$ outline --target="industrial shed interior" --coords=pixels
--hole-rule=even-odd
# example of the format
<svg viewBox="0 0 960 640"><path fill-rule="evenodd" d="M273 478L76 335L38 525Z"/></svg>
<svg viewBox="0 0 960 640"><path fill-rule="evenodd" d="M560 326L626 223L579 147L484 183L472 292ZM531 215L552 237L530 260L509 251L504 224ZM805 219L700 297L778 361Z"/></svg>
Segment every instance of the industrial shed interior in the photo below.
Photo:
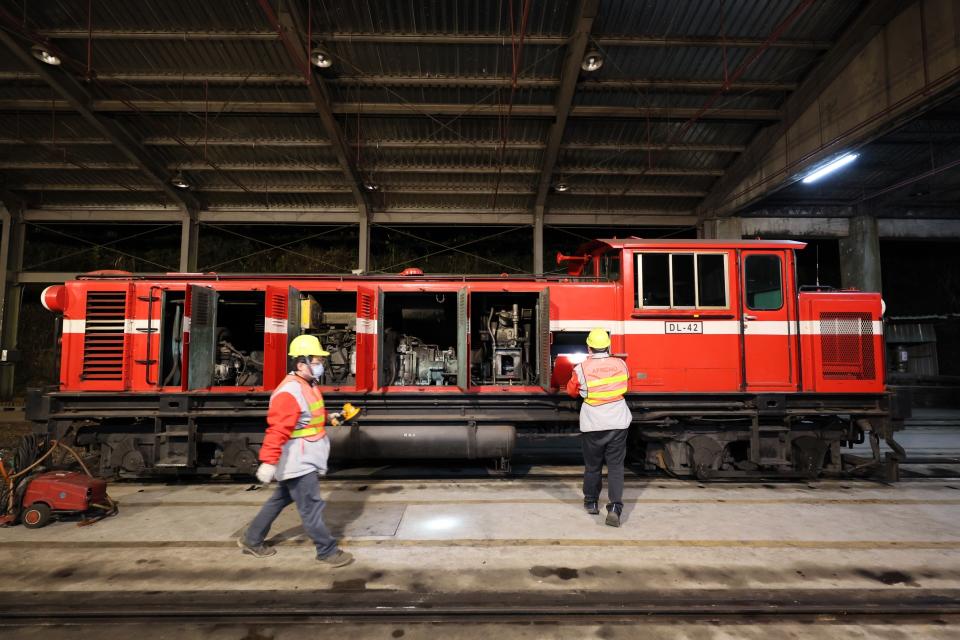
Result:
<svg viewBox="0 0 960 640"><path fill-rule="evenodd" d="M960 393L960 5L954 0L136 0L0 1L0 462L15 470L43 433L66 441L67 425L107 424L93 471L127 478L109 486L120 512L87 528L64 511L46 528L0 528L0 627L17 637L66 637L80 629L120 637L190 628L260 637L343 634L332 621L351 622L359 637L427 637L434 622L450 637L534 637L522 625L538 620L552 637L636 637L636 624L661 637L722 637L726 633L892 636L957 637L960 611ZM299 332L316 334L331 351L324 386L332 402L361 404L360 424L385 437L376 457L405 459L401 464L366 459L370 449L331 434L346 453L320 484L328 525L357 562L340 570L307 566L312 546L290 506L273 530L271 559L243 557L235 544L267 493L250 483L260 440L199 442L191 411L244 388L237 405L220 404L219 429L261 430L270 390L283 379L287 342ZM701 444L649 445L683 422L651 399L657 375L630 371L634 421L622 527L605 527L584 513L576 403L542 399L563 389L556 356L586 350L587 320L618 282L630 283L611 332L615 348L629 347L627 326L678 321L648 358L716 360L721 349L681 354L669 333L710 334L710 320L728 322L737 366L704 370L667 391L697 402ZM749 313L819 304L833 295L869 337L869 388L811 386L803 316L782 316L798 346L782 355L791 386L751 386ZM88 286L103 308L126 304L105 289L129 281L128 313L115 317L121 342L147 346L121 355L140 383L102 389L68 350L96 350L75 328L96 318L66 314L68 293ZM784 251L785 289L772 307L747 272L751 250ZM128 405L156 424L152 454L118 425L123 397L145 381L158 405ZM428 461L419 438L433 421L466 438L464 460ZM641 264L661 268L645 251L674 251L661 265L668 289L690 269L690 304L676 302L677 290L645 292ZM512 415L534 416L513 461L478 460L513 434ZM203 482L175 470L160 484L147 477L160 467L199 467L198 450L209 453ZM756 416L725 415L740 399L717 388L734 377ZM722 451L706 431L726 425L747 435ZM3 501L31 494L4 473ZM565 412L573 433L552 433L549 416ZM790 470L771 481L759 462L775 459ZM392 402L406 402L406 421L384 414ZM203 335L199 299L213 318ZM70 462L60 449L45 464ZM43 397L44 424L31 401ZM62 591L89 594L68 603Z"/></svg>

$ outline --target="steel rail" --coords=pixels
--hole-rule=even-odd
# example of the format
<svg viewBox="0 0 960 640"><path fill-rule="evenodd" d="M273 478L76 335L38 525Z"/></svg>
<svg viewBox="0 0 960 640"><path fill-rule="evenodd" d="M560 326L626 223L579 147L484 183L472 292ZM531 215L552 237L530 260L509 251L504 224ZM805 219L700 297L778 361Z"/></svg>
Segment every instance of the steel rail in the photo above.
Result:
<svg viewBox="0 0 960 640"><path fill-rule="evenodd" d="M5 599L0 615L5 624L140 622L144 623L249 621L286 622L499 622L648 621L660 619L773 622L802 619L829 624L857 621L886 623L908 619L935 620L945 616L960 617L960 589L889 589L802 590L705 589L595 593L573 590L510 593L494 592L453 593L415 592L387 589L324 592L284 591L194 592L88 592L79 600L56 593L15 595Z"/></svg>

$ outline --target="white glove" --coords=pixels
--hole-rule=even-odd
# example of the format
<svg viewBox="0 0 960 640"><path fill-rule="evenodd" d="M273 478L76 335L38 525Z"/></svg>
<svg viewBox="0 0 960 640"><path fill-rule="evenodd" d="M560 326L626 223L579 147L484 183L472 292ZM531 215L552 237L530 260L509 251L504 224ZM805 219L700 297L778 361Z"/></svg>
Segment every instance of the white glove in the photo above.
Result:
<svg viewBox="0 0 960 640"><path fill-rule="evenodd" d="M271 482L275 478L276 467L275 465L266 463L261 463L258 468L256 474L257 479L262 483L266 484Z"/></svg>
<svg viewBox="0 0 960 640"><path fill-rule="evenodd" d="M331 426L337 427L341 425L343 420L343 416L341 412L337 412L329 414L330 422Z"/></svg>

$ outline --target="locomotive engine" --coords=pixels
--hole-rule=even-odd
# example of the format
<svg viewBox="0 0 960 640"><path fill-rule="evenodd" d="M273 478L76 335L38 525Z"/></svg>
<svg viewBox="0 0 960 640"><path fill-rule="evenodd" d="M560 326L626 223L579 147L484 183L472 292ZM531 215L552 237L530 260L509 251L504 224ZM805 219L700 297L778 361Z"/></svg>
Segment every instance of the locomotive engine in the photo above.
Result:
<svg viewBox="0 0 960 640"><path fill-rule="evenodd" d="M340 385L353 383L356 376L356 315L354 311L341 310L336 300L329 300L326 304L319 302L315 295L307 295L300 302L301 317L300 322L302 331L316 336L324 347L330 354L327 358L327 363L324 375L321 380L321 384Z"/></svg>
<svg viewBox="0 0 960 640"><path fill-rule="evenodd" d="M505 307L491 306L485 315L485 329L480 331L481 346L472 353L472 373L476 384L529 384L534 382L530 365L531 330L534 309L522 308L517 304Z"/></svg>
<svg viewBox="0 0 960 640"><path fill-rule="evenodd" d="M213 368L213 384L219 386L255 386L261 384L263 367L263 351L252 351L248 354L237 349L230 341L230 332L223 328L218 328L217 353L216 362Z"/></svg>
<svg viewBox="0 0 960 640"><path fill-rule="evenodd" d="M400 339L397 349L396 377L392 384L400 386L422 386L455 384L457 373L457 356L456 351L452 346L442 350L437 344L425 344L420 338L404 335Z"/></svg>

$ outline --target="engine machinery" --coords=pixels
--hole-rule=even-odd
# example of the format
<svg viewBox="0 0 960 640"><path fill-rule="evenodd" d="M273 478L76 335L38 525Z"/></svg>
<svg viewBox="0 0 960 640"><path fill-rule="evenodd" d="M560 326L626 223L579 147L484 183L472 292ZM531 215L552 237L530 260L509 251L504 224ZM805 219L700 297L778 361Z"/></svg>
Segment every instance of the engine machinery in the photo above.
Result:
<svg viewBox="0 0 960 640"><path fill-rule="evenodd" d="M475 378L479 384L530 384L534 383L530 361L531 336L534 308L521 308L517 303L507 307L491 307L486 315L485 328L480 334L481 346L472 356L472 368Z"/></svg>
<svg viewBox="0 0 960 640"><path fill-rule="evenodd" d="M248 354L236 349L229 339L230 335L229 330L220 327L218 332L216 364L213 369L214 386L256 386L261 384L263 364L263 351L252 351Z"/></svg>
<svg viewBox="0 0 960 640"><path fill-rule="evenodd" d="M400 339L397 348L397 357L396 376L392 382L395 386L410 386L451 385L457 376L457 352L452 346L442 349L437 344L425 344L420 338L404 335Z"/></svg>
<svg viewBox="0 0 960 640"><path fill-rule="evenodd" d="M298 334L316 335L329 353L321 381L326 406L362 405L362 422L330 430L333 458L483 458L506 466L518 439L577 435L579 401L562 393L574 365L587 357L584 341L590 330L601 326L612 336L611 356L624 358L630 372L625 399L633 416L629 439L632 457L645 469L701 478L812 476L895 468L901 450L892 437L910 410L902 397L885 388L882 303L877 293L804 289L796 283L795 254L804 243L772 240L647 240L632 238L591 241L572 256L557 256L567 274L515 276L428 276L415 269L396 275L258 275L93 273L45 290L41 300L49 310L63 314L58 388L28 391L27 416L39 432L58 440L68 436L89 455L99 454L99 473L143 477L167 473L248 474L254 471L270 394L288 370L287 346ZM872 458L856 459L843 448L870 439ZM893 452L882 456L881 441Z"/></svg>

